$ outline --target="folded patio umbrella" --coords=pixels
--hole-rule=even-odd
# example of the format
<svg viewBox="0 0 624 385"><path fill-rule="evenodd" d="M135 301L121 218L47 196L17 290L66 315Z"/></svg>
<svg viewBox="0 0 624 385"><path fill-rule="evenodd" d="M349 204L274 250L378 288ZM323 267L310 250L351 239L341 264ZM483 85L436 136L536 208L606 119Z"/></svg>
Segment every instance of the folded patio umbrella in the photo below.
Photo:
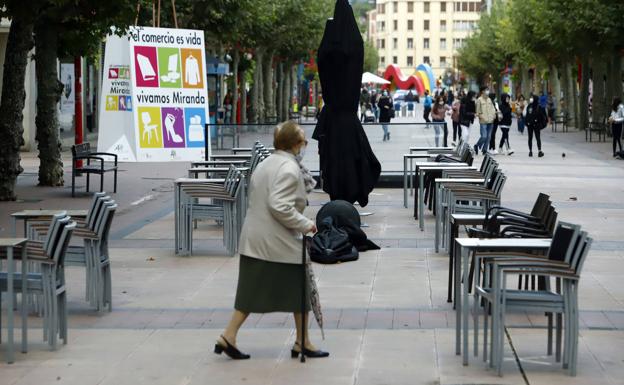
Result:
<svg viewBox="0 0 624 385"><path fill-rule="evenodd" d="M341 199L351 203L358 202L363 207L368 204L368 197L379 177L381 170L381 166L372 150L357 114L362 76L364 47L363 41L350 5L347 0L337 0L333 18L327 21L323 37L318 52L318 61L319 75L323 92L324 105L312 137L317 140L320 159L320 168L324 191L329 194L331 200Z"/></svg>

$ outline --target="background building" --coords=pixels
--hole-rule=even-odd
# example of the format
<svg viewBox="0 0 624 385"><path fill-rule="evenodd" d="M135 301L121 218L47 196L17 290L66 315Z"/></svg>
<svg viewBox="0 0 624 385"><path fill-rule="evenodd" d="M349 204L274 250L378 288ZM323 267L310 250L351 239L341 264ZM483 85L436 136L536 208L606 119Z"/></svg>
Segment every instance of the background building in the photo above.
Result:
<svg viewBox="0 0 624 385"><path fill-rule="evenodd" d="M375 9L368 12L368 21L367 38L374 43L379 53L379 72L382 73L389 64L396 64L405 75L411 75L419 64L428 62L437 78L443 77L449 70L455 72L457 51L476 27L482 11L486 8L484 1L471 0L377 0Z"/></svg>

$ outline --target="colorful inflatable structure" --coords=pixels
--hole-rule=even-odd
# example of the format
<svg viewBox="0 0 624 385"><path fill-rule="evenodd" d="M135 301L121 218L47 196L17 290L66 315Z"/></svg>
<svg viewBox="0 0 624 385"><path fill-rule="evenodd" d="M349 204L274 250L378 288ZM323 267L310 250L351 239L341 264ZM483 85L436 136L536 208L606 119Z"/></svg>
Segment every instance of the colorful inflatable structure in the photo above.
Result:
<svg viewBox="0 0 624 385"><path fill-rule="evenodd" d="M431 67L427 64L420 64L413 75L407 76L403 75L399 67L393 64L387 67L384 73L384 78L392 83L390 86L394 85L394 87L401 89L415 89L419 95L423 95L426 90L432 91L435 86L435 79Z"/></svg>

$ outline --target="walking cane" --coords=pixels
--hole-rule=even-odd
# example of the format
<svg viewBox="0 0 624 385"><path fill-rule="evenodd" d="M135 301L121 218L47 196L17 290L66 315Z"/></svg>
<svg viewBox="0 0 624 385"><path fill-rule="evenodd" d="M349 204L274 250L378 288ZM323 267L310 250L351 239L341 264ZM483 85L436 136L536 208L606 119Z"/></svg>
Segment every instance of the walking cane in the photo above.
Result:
<svg viewBox="0 0 624 385"><path fill-rule="evenodd" d="M302 273L303 281L302 288L301 317L301 337L300 352L301 356L300 360L303 364L305 362L305 358L304 349L305 344L306 306L307 277L306 270L306 236L307 235L303 234L302 243Z"/></svg>

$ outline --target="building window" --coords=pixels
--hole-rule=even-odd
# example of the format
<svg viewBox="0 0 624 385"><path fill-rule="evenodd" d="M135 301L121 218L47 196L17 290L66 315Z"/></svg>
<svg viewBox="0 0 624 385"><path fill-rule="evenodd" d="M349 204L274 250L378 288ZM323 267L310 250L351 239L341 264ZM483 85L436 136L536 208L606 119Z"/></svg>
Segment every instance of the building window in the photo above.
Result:
<svg viewBox="0 0 624 385"><path fill-rule="evenodd" d="M447 67L446 58L445 56L441 56L440 59L440 67Z"/></svg>
<svg viewBox="0 0 624 385"><path fill-rule="evenodd" d="M385 39L381 39L380 41L381 45L381 49L385 49Z"/></svg>
<svg viewBox="0 0 624 385"><path fill-rule="evenodd" d="M430 42L429 38L424 38L423 41L423 48L425 49L429 49L430 43Z"/></svg>
<svg viewBox="0 0 624 385"><path fill-rule="evenodd" d="M423 63L430 64L430 60L429 56L424 56L423 59Z"/></svg>
<svg viewBox="0 0 624 385"><path fill-rule="evenodd" d="M461 8L461 4L460 2L456 2L455 4L454 2L454 11L456 12L460 12Z"/></svg>
<svg viewBox="0 0 624 385"><path fill-rule="evenodd" d="M409 49L413 49L413 38L408 38L407 41L407 48Z"/></svg>
<svg viewBox="0 0 624 385"><path fill-rule="evenodd" d="M407 56L407 65L408 67L412 67L413 65L413 57L411 56Z"/></svg>
<svg viewBox="0 0 624 385"><path fill-rule="evenodd" d="M396 31L398 30L398 20L393 20L393 30Z"/></svg>
<svg viewBox="0 0 624 385"><path fill-rule="evenodd" d="M477 4L473 2L470 2L469 5L469 10L470 12L474 12L478 10Z"/></svg>
<svg viewBox="0 0 624 385"><path fill-rule="evenodd" d="M462 39L457 38L453 39L453 49L459 49L463 47L463 39Z"/></svg>
<svg viewBox="0 0 624 385"><path fill-rule="evenodd" d="M446 50L446 40L445 38L441 38L440 41L440 50Z"/></svg>
<svg viewBox="0 0 624 385"><path fill-rule="evenodd" d="M430 27L430 21L428 20L424 20L424 29L425 31L429 31Z"/></svg>
<svg viewBox="0 0 624 385"><path fill-rule="evenodd" d="M424 11L425 13L429 13L430 11L430 3L431 2L428 1L424 2Z"/></svg>
<svg viewBox="0 0 624 385"><path fill-rule="evenodd" d="M393 58L392 63L396 65L398 64L397 56L393 56L392 58L392 60Z"/></svg>
<svg viewBox="0 0 624 385"><path fill-rule="evenodd" d="M468 12L469 7L469 3L467 2L462 2L462 12Z"/></svg>
<svg viewBox="0 0 624 385"><path fill-rule="evenodd" d="M443 0L440 4L440 12L446 12L446 2L444 1Z"/></svg>
<svg viewBox="0 0 624 385"><path fill-rule="evenodd" d="M385 21L382 21L380 25L380 32L384 32L385 30Z"/></svg>
<svg viewBox="0 0 624 385"><path fill-rule="evenodd" d="M398 49L398 40L397 38L393 38L393 49Z"/></svg>
<svg viewBox="0 0 624 385"><path fill-rule="evenodd" d="M413 29L413 20L408 20L408 22L407 27L408 31L412 31Z"/></svg>
<svg viewBox="0 0 624 385"><path fill-rule="evenodd" d="M385 65L385 57L383 56L381 57L380 58L380 62L382 67L386 66Z"/></svg>
<svg viewBox="0 0 624 385"><path fill-rule="evenodd" d="M414 5L413 1L409 1L407 4L407 8L409 13L412 13L414 10Z"/></svg>
<svg viewBox="0 0 624 385"><path fill-rule="evenodd" d="M440 23L440 30L441 32L445 32L446 30L446 20L441 20Z"/></svg>
<svg viewBox="0 0 624 385"><path fill-rule="evenodd" d="M398 13L398 3L399 2L395 1L393 3L393 11L394 13Z"/></svg>

